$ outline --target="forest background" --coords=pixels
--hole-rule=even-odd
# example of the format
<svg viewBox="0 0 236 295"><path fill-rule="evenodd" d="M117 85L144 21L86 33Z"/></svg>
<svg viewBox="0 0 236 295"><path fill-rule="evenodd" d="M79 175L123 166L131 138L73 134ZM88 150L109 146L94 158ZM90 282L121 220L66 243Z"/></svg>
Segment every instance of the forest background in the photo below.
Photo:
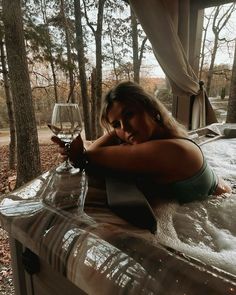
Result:
<svg viewBox="0 0 236 295"><path fill-rule="evenodd" d="M171 113L172 101L171 89L153 54L151 46L132 10L126 1L98 0L22 0L2 1L0 32L1 56L1 72L2 78L0 88L0 130L10 129L9 166L12 170L16 165L17 173L16 188L42 173L37 129L46 127L50 120L53 107L56 102L75 102L79 104L83 116L85 136L87 140L95 139L103 133L99 123L99 116L103 94L113 85L122 80L132 80L142 85L150 93L157 96L167 107ZM235 39L235 3L212 8L206 10L205 17L200 62L199 79L205 82L206 89L216 111L219 121L234 120L233 114L235 96L230 94L233 83L233 74ZM228 104L228 99L233 103Z"/></svg>

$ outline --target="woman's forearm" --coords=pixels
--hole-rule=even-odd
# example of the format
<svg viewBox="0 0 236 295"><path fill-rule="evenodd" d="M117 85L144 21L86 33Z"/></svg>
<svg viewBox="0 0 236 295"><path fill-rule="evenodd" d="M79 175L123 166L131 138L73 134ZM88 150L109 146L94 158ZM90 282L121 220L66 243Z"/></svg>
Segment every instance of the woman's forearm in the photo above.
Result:
<svg viewBox="0 0 236 295"><path fill-rule="evenodd" d="M105 134L93 142L88 148L88 150L93 150L99 147L110 146L117 145L119 144L119 140L114 131L112 131L110 132Z"/></svg>
<svg viewBox="0 0 236 295"><path fill-rule="evenodd" d="M180 142L169 140L155 140L133 145L124 145L102 146L89 150L85 153L89 163L117 171L131 173L149 173L157 175L162 175L178 168L180 164L188 170L193 166L194 171L199 168L197 167L202 165L202 156L198 149L184 148ZM189 160L191 156L194 160L190 161Z"/></svg>
<svg viewBox="0 0 236 295"><path fill-rule="evenodd" d="M105 168L116 170L121 172L142 173L149 173L156 172L157 168L157 157L152 155L155 155L156 147L149 143L143 143L145 144L134 145L125 145L101 146L91 149L87 149L86 156L89 162L93 165L103 166Z"/></svg>

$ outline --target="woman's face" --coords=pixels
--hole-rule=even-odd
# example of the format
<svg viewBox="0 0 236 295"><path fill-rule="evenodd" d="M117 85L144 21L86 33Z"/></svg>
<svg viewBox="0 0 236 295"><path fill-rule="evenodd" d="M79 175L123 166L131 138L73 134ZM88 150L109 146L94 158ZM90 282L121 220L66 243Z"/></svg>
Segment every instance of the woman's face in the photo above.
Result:
<svg viewBox="0 0 236 295"><path fill-rule="evenodd" d="M114 129L118 137L123 141L127 143L132 145L141 143L149 140L156 137L158 133L158 127L156 122L153 117L150 116L147 112L143 110L141 106L133 105L129 104L125 104L118 102L114 102L111 108L108 113L108 119L110 124Z"/></svg>

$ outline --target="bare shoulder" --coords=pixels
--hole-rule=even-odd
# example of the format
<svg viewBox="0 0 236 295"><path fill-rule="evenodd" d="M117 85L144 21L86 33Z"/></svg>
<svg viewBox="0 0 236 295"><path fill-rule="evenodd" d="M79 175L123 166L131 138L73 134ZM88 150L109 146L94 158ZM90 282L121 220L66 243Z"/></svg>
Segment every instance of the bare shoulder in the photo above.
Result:
<svg viewBox="0 0 236 295"><path fill-rule="evenodd" d="M175 155L181 153L181 155L189 155L193 156L194 154L202 156L202 153L199 147L191 141L183 139L163 139L161 140L155 140L145 143L150 149L153 148L157 151L158 151L164 154L171 154Z"/></svg>
<svg viewBox="0 0 236 295"><path fill-rule="evenodd" d="M172 143L175 147L177 152L184 158L182 159L187 161L186 165L190 167L190 166L196 167L200 168L202 166L203 162L203 154L200 147L198 145L191 141L186 139L173 139L173 143ZM189 166L188 164L189 162Z"/></svg>
<svg viewBox="0 0 236 295"><path fill-rule="evenodd" d="M157 140L152 142L153 147L156 152L156 156L158 160L158 166L163 176L167 180L171 181L183 179L191 176L198 172L201 167L203 163L203 158L202 153L199 147L192 142L187 140L177 139L170 139L166 140Z"/></svg>

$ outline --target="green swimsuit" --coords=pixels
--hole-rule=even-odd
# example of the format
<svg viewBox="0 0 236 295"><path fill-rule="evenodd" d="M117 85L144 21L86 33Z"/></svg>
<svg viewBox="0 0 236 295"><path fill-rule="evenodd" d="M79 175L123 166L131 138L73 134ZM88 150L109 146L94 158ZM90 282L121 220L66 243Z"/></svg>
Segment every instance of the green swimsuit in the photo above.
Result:
<svg viewBox="0 0 236 295"><path fill-rule="evenodd" d="M163 185L160 185L149 179L143 179L137 183L138 187L142 190L146 197L151 200L151 199L159 197L165 199L170 199L178 201L179 203L183 203L190 202L196 200L203 200L214 193L218 183L218 179L216 175L207 162L202 152L203 158L203 164L201 168L198 173L191 177L181 181L178 181ZM188 138L183 138L189 140L195 144L201 149L197 144Z"/></svg>
<svg viewBox="0 0 236 295"><path fill-rule="evenodd" d="M196 200L203 200L214 193L218 183L218 179L216 175L207 162L204 157L204 162L202 167L199 172L195 175L189 178L182 181L178 181L168 184L165 190L165 194L166 193L172 198L179 201L180 203L184 203L189 202Z"/></svg>

